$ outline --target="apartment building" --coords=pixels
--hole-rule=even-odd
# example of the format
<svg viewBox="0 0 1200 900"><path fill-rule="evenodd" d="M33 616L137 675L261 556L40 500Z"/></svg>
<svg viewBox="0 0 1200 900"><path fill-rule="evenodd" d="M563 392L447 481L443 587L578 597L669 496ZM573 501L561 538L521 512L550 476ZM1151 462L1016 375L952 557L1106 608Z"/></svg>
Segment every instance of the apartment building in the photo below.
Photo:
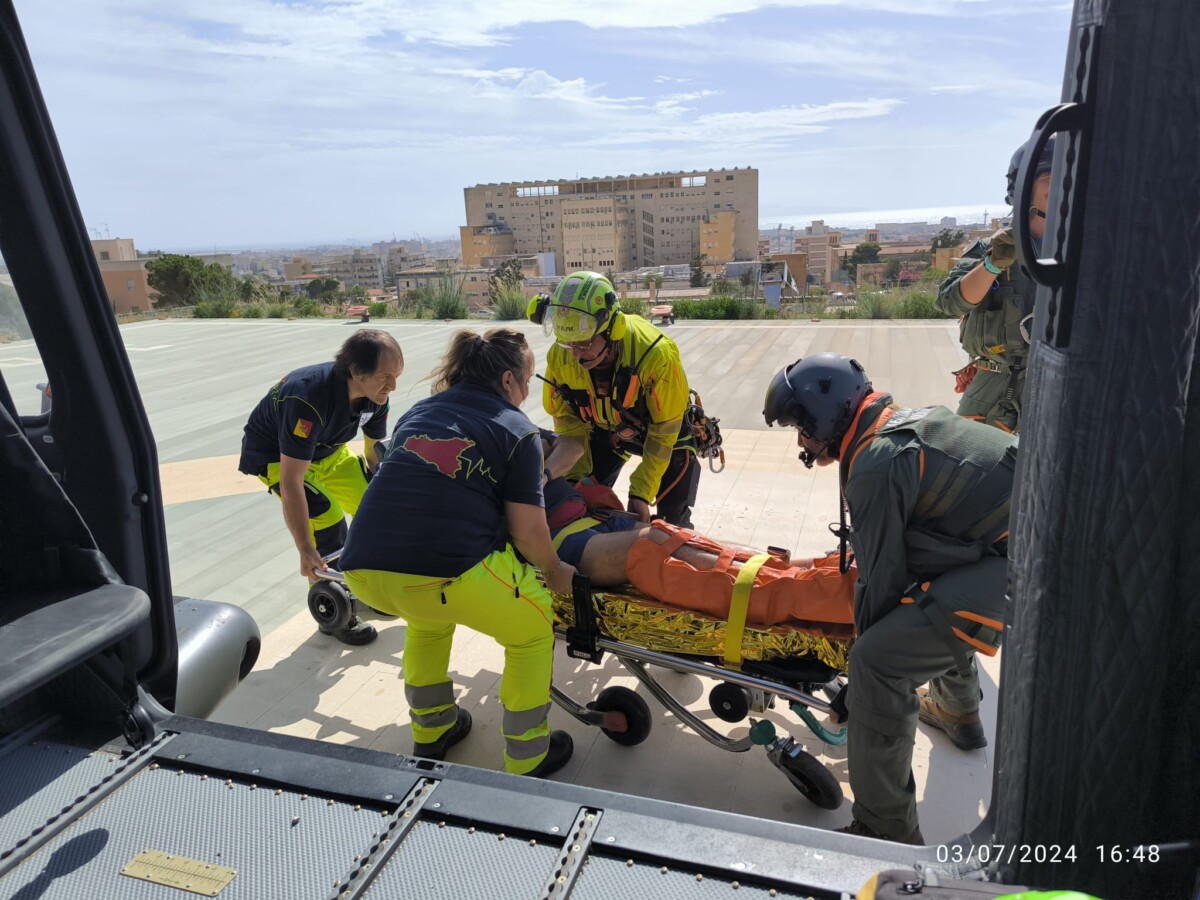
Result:
<svg viewBox="0 0 1200 900"><path fill-rule="evenodd" d="M826 226L823 220L814 220L811 225L805 227L804 233L796 237L794 243L794 252L807 255L807 271L821 285L829 284L840 263L839 252L841 245L842 232Z"/></svg>
<svg viewBox="0 0 1200 900"><path fill-rule="evenodd" d="M148 274L145 267L146 259L138 259L134 239L119 239L93 240L91 244L98 263L103 283L114 313L119 314L148 311L153 308L154 293L148 285Z"/></svg>
<svg viewBox="0 0 1200 900"><path fill-rule="evenodd" d="M749 167L568 180L477 185L464 189L467 224L460 229L464 266L470 266L485 256L555 254L556 270L566 274L579 270L620 271L661 265L686 264L703 251L714 262L756 258L758 233L758 170Z"/></svg>
<svg viewBox="0 0 1200 900"><path fill-rule="evenodd" d="M325 257L313 265L318 274L338 279L344 289L357 285L367 288L383 288L385 269L383 259L379 254L356 248L352 253Z"/></svg>

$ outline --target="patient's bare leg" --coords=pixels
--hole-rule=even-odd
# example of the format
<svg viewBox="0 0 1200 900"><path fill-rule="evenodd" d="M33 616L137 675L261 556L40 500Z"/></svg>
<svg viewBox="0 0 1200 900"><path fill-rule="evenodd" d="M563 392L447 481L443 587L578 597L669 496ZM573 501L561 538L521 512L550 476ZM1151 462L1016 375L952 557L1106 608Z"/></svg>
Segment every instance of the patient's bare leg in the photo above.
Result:
<svg viewBox="0 0 1200 900"><path fill-rule="evenodd" d="M593 586L606 587L616 586L626 583L626 562L631 547L637 539L653 531L649 525L640 525L629 531L599 534L588 540L580 560L579 571L588 576Z"/></svg>
<svg viewBox="0 0 1200 900"><path fill-rule="evenodd" d="M626 569L628 554L635 541L643 536L661 545L673 536L648 525L640 525L629 531L596 535L588 541L580 561L579 570L588 577L593 585L599 587L618 586L627 582ZM718 558L716 554L690 545L684 545L672 555L700 570L708 570L714 566Z"/></svg>
<svg viewBox="0 0 1200 900"><path fill-rule="evenodd" d="M716 564L718 557L715 553L686 544L673 553L672 556L688 563L698 570L710 570ZM657 529L653 529L645 536L657 543L661 544L671 539L672 535Z"/></svg>

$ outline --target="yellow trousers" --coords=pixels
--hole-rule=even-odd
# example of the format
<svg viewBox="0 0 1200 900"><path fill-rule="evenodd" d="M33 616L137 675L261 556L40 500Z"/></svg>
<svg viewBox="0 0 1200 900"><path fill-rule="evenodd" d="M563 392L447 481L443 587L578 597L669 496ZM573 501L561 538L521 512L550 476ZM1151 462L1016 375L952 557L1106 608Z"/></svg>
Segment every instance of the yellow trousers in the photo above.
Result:
<svg viewBox="0 0 1200 900"><path fill-rule="evenodd" d="M344 445L329 457L310 463L304 477L304 489L308 510L310 531L314 545L323 556L340 549L344 543L347 532L345 516L355 514L360 504L368 483L363 459L351 453L348 447ZM278 462L268 464L266 476L258 476L272 493L279 494L280 466Z"/></svg>
<svg viewBox="0 0 1200 900"><path fill-rule="evenodd" d="M499 698L504 709L502 729L505 740L504 768L512 774L526 774L545 758L549 745L548 711L554 637L550 593L537 581L535 568L521 561L511 546L494 552L459 577L450 579L373 570L352 570L344 573L348 587L372 608L403 617L407 622L402 668L415 742L428 743L439 739L454 723L458 714L448 670L455 627L460 624L494 638L506 651Z"/></svg>

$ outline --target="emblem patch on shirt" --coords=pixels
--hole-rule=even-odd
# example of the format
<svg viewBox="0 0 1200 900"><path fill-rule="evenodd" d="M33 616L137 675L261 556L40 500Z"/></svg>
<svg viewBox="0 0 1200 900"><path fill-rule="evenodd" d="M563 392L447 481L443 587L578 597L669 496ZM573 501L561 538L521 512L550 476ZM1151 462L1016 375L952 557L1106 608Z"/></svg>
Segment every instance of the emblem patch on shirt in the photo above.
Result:
<svg viewBox="0 0 1200 900"><path fill-rule="evenodd" d="M403 449L436 468L442 474L454 479L463 468L463 464L467 464L467 478L475 468L482 470L481 464L474 464L463 456L467 451L476 446L474 441L463 438L438 439L423 435L412 435L404 440Z"/></svg>
<svg viewBox="0 0 1200 900"><path fill-rule="evenodd" d="M310 437L314 424L310 421L302 419L297 419L292 434L303 439L307 439Z"/></svg>

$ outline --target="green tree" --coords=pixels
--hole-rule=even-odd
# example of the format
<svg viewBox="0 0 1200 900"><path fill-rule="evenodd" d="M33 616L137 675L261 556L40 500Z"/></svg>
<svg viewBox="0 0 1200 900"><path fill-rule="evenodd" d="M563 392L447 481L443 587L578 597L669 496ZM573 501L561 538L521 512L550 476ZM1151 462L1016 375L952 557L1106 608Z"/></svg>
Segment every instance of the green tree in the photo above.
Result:
<svg viewBox="0 0 1200 900"><path fill-rule="evenodd" d="M367 289L361 285L356 284L350 287L346 293L347 302L351 304L365 304L368 299Z"/></svg>
<svg viewBox="0 0 1200 900"><path fill-rule="evenodd" d="M850 271L856 271L858 264L870 264L878 262L881 249L879 244L872 242L858 243L846 259L845 267Z"/></svg>
<svg viewBox="0 0 1200 900"><path fill-rule="evenodd" d="M704 262L708 257L704 254L699 254L692 258L691 266L690 287L702 287L708 285L712 277L702 269Z"/></svg>
<svg viewBox="0 0 1200 900"><path fill-rule="evenodd" d="M902 260L898 258L893 258L888 262L884 272L884 278L888 281L895 282L899 277L903 264Z"/></svg>
<svg viewBox="0 0 1200 900"><path fill-rule="evenodd" d="M210 296L234 292L234 279L222 266L211 263L207 264L198 257L176 254L165 254L147 261L146 266L148 284L158 295L155 301L156 308L167 308L194 305L202 291Z"/></svg>
<svg viewBox="0 0 1200 900"><path fill-rule="evenodd" d="M647 273L643 280L643 286L648 290L652 283L656 288L661 288L664 281L663 275L656 273Z"/></svg>
<svg viewBox="0 0 1200 900"><path fill-rule="evenodd" d="M952 232L950 228L944 228L933 238L930 251L931 253L940 248L951 248L958 247L965 239L965 233L961 230L956 230Z"/></svg>
<svg viewBox="0 0 1200 900"><path fill-rule="evenodd" d="M237 281L236 290L238 299L244 303L252 303L265 301L269 295L269 288L259 279L252 275L247 275Z"/></svg>
<svg viewBox="0 0 1200 900"><path fill-rule="evenodd" d="M340 287L340 283L336 278L328 277L323 277L311 279L305 287L305 291L310 299L326 301L331 299L338 291Z"/></svg>
<svg viewBox="0 0 1200 900"><path fill-rule="evenodd" d="M732 294L732 287L731 282L726 278L720 276L712 279L710 283L711 287L711 294L715 296L728 296Z"/></svg>

